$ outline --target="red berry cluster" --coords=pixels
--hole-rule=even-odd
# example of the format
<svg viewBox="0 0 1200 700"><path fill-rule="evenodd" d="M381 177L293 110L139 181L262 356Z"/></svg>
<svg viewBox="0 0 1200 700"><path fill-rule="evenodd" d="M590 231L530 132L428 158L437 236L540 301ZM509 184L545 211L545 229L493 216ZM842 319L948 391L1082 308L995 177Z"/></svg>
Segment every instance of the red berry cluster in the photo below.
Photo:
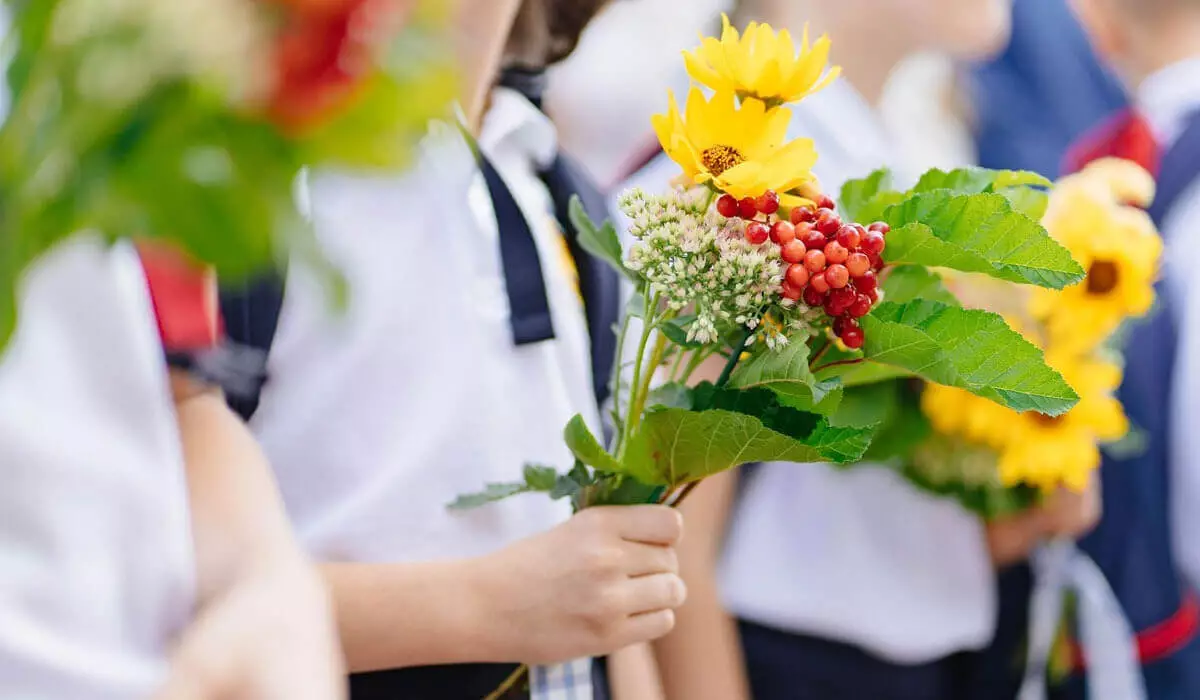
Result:
<svg viewBox="0 0 1200 700"><path fill-rule="evenodd" d="M867 314L879 298L877 273L883 266L881 255L885 247L885 236L891 230L886 223L876 222L867 227L854 223L844 223L835 212L836 205L830 197L822 196L817 202L817 209L798 207L791 210L789 217L769 223L770 216L779 211L779 199L775 193L769 191L763 196L738 200L727 194L717 200L717 210L722 216L747 218L746 239L753 244L765 243L768 238L779 246L781 259L787 264L781 295L794 301L803 300L809 307L821 307L833 320L833 331L848 348L861 348L865 337L857 319ZM758 213L765 214L768 221L757 220Z"/></svg>

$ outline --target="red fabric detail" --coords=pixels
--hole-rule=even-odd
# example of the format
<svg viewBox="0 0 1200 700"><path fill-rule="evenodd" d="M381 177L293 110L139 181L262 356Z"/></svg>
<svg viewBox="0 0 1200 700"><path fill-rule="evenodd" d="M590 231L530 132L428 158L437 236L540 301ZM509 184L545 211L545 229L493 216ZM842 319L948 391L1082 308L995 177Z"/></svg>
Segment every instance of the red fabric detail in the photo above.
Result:
<svg viewBox="0 0 1200 700"><path fill-rule="evenodd" d="M1154 175L1157 174L1161 154L1159 145L1148 122L1134 110L1125 110L1087 134L1069 149L1064 160L1064 172L1069 173L1077 172L1093 161L1108 157L1115 157L1133 161Z"/></svg>
<svg viewBox="0 0 1200 700"><path fill-rule="evenodd" d="M1179 608L1171 617L1136 634L1136 644L1139 661L1144 665L1168 658L1180 650L1192 640L1200 629L1200 602L1194 593L1188 592L1185 596ZM1077 673L1086 669L1086 660L1077 643L1072 640L1071 645L1072 666Z"/></svg>
<svg viewBox="0 0 1200 700"><path fill-rule="evenodd" d="M177 252L157 244L139 243L137 247L152 301L162 344L168 352L188 352L214 346L222 331L216 299L215 281L210 272L196 267Z"/></svg>

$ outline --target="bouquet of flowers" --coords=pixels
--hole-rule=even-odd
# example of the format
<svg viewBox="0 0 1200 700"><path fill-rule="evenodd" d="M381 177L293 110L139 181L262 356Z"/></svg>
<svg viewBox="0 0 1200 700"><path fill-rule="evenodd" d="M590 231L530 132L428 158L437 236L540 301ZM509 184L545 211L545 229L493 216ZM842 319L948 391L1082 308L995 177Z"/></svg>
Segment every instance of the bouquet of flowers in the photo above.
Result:
<svg viewBox="0 0 1200 700"><path fill-rule="evenodd" d="M791 104L826 86L837 74L827 68L828 39L795 42L787 32L754 23L741 35L727 24L721 39L709 39L684 58L695 82L681 111L672 96L667 112L653 119L663 150L683 169L677 185L666 193L625 192L619 203L632 222L632 244L624 249L612 225L596 226L576 208L575 222L586 247L612 264L637 290L619 334L639 328L633 357L619 357L612 378L614 439L604 445L578 416L565 427L565 440L576 461L566 470L530 464L521 483L495 484L454 504L465 508L530 490L572 500L574 507L649 502L678 503L700 479L745 463L763 461L850 463L913 439L904 417L892 395L903 380L917 379L955 389L1001 410L1059 417L1077 405L1078 394L1035 345L994 312L965 308L932 267L961 271L1055 292L1085 280L1085 269L1039 224L1049 182L1032 173L982 170L929 171L908 191L893 190L884 171L845 185L837 202L821 191L810 170L818 157L811 139L786 140ZM714 356L725 363L716 382L691 382L695 369ZM620 368L632 365L631 382Z"/></svg>
<svg viewBox="0 0 1200 700"><path fill-rule="evenodd" d="M1083 491L1100 463L1100 445L1116 449L1136 449L1136 440L1126 440L1131 429L1114 394L1122 379L1121 358L1111 342L1126 319L1143 315L1151 309L1162 243L1152 222L1143 210L1153 197L1154 179L1137 165L1126 161L1103 160L1057 183L1043 221L1053 236L1065 245L1088 270L1085 280L1063 290L1026 290L1004 283L988 284L978 279L946 279L964 300L1003 313L1034 342L1081 397L1074 409L1055 417L1036 412L1021 414L952 387L928 386L920 398L921 411L909 419L924 437L908 457L907 470L915 480L936 490L952 493L986 516L1026 506L1043 493L1062 487Z"/></svg>
<svg viewBox="0 0 1200 700"><path fill-rule="evenodd" d="M7 74L12 101L0 138L0 348L15 327L15 289L22 272L42 253L79 230L92 230L110 239L131 236L159 239L226 277L246 276L294 252L314 263L322 262L294 206L293 184L302 166L396 167L404 163L412 142L452 96L449 62L432 32L441 23L439 3L380 0L7 0L13 56Z"/></svg>

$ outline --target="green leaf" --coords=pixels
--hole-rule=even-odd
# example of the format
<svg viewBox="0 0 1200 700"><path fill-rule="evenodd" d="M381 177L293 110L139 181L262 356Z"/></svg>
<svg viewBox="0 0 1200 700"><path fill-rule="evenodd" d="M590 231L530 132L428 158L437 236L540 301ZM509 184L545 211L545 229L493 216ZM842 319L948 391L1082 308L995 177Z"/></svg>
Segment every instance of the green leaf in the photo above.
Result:
<svg viewBox="0 0 1200 700"><path fill-rule="evenodd" d="M1019 186L1018 188L1008 188L997 191L1006 197L1015 210L1027 216L1034 221L1042 221L1048 205L1049 195L1047 191Z"/></svg>
<svg viewBox="0 0 1200 700"><path fill-rule="evenodd" d="M546 466L531 464L527 464L524 468L523 474L526 486L531 490L536 491L549 492L553 490L559 475L555 468Z"/></svg>
<svg viewBox="0 0 1200 700"><path fill-rule="evenodd" d="M963 309L932 301L916 300L903 304L884 302L862 320L866 341L863 353L873 362L902 368L933 382L962 388L1018 411L1034 410L1049 415L1059 415L1075 405L1079 397L1056 371L1045 364L1042 351L1011 329L999 315L981 310Z"/></svg>
<svg viewBox="0 0 1200 700"><path fill-rule="evenodd" d="M944 286L942 279L937 274L922 266L904 265L889 269L882 283L885 300L895 303L903 303L917 299L926 299L956 306L960 305L957 299Z"/></svg>
<svg viewBox="0 0 1200 700"><path fill-rule="evenodd" d="M892 185L892 172L887 169L879 169L864 178L850 180L844 183L841 190L839 200L839 206L842 212L851 221L867 221L862 215L868 208L872 208L874 200L881 195L894 192Z"/></svg>
<svg viewBox="0 0 1200 700"><path fill-rule="evenodd" d="M488 483L483 491L459 496L446 507L452 510L468 510L499 501L524 493L537 492L549 493L555 500L569 494L557 494L559 482L565 478L552 467L532 464L527 464L523 469L523 482L499 483Z"/></svg>
<svg viewBox="0 0 1200 700"><path fill-rule="evenodd" d="M575 229L578 243L584 250L606 262L624 276L636 282L638 277L624 266L622 247L617 233L611 221L606 221L603 226L598 228L588 215L578 195L573 195L569 204L570 223Z"/></svg>
<svg viewBox="0 0 1200 700"><path fill-rule="evenodd" d="M696 342L695 340L689 340L686 326L691 324L695 319L695 315L686 315L669 319L659 323L657 327L672 343L680 347L692 349L702 347L703 343Z"/></svg>
<svg viewBox="0 0 1200 700"><path fill-rule="evenodd" d="M654 388L648 393L646 407L651 408L658 406L688 409L692 408L693 404L690 388L683 384L676 382L670 382Z"/></svg>
<svg viewBox="0 0 1200 700"><path fill-rule="evenodd" d="M777 351L767 350L739 364L730 377L728 387L738 389L765 388L775 393L782 404L798 409L827 414L836 408L841 383L836 379L818 381L810 370L809 363L810 348L803 342L793 342Z"/></svg>
<svg viewBox="0 0 1200 700"><path fill-rule="evenodd" d="M899 383L894 381L885 381L872 384L847 388L838 409L829 417L830 424L837 427L864 427L879 426L885 423L895 411L899 398Z"/></svg>
<svg viewBox="0 0 1200 700"><path fill-rule="evenodd" d="M886 210L885 219L892 227L884 254L888 262L894 264L915 264L984 273L1005 280L1059 289L1083 280L1084 271L1067 250L1052 238L1041 225L1014 209L1004 196L993 193L957 195L947 189L918 194Z"/></svg>
<svg viewBox="0 0 1200 700"><path fill-rule="evenodd" d="M591 432L587 426L582 416L577 414L568 423L564 430L564 439L568 448L581 462L599 471L613 473L619 473L621 469L614 457L607 452Z"/></svg>
<svg viewBox="0 0 1200 700"><path fill-rule="evenodd" d="M696 389L696 402L705 410L658 409L648 412L630 440L622 465L626 473L643 483L676 486L714 474L748 462L772 461L848 463L858 459L869 445L871 430L860 428L834 428L823 417L795 410L779 403L773 392L761 389L746 391L720 389L706 383Z"/></svg>
<svg viewBox="0 0 1200 700"><path fill-rule="evenodd" d="M1012 188L1048 187L1052 185L1051 181L1036 173L1028 171L994 170L978 167L967 167L948 171L933 169L924 173L916 185L909 191L909 195L938 190L951 190L956 194L975 194Z"/></svg>

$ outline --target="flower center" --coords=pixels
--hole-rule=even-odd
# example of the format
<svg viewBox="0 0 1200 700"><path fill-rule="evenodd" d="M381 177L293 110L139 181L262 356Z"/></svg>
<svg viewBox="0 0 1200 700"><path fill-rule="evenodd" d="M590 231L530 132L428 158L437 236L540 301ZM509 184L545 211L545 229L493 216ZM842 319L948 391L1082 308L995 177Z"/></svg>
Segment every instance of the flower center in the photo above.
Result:
<svg viewBox="0 0 1200 700"><path fill-rule="evenodd" d="M1118 286L1120 278L1118 266L1112 261L1099 260L1092 263L1087 274L1087 293L1095 295L1102 295L1110 293Z"/></svg>
<svg viewBox="0 0 1200 700"><path fill-rule="evenodd" d="M727 170L744 162L745 158L738 150L732 147L723 145L715 145L704 150L701 156L702 163L707 171L717 177Z"/></svg>

